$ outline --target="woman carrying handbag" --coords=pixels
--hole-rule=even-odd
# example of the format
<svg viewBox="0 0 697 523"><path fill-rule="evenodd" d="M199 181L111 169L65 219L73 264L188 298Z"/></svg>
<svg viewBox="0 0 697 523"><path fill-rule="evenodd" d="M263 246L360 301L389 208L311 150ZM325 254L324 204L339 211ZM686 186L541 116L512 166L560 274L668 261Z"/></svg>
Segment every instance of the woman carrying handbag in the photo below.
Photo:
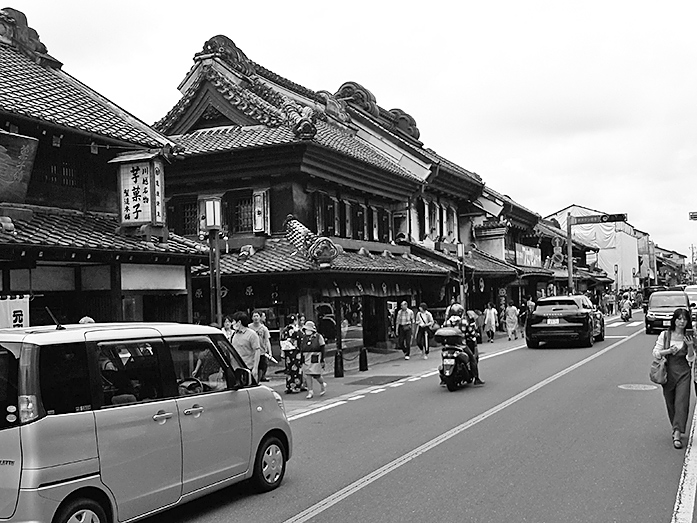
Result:
<svg viewBox="0 0 697 523"><path fill-rule="evenodd" d="M659 335L653 350L653 355L656 360L665 357L665 366L668 380L662 386L668 414L672 427L672 436L673 444L676 449L681 449L683 445L681 439L686 430L689 408L690 398L691 367L695 358L690 316L689 312L683 308L677 308L670 321L670 327Z"/></svg>

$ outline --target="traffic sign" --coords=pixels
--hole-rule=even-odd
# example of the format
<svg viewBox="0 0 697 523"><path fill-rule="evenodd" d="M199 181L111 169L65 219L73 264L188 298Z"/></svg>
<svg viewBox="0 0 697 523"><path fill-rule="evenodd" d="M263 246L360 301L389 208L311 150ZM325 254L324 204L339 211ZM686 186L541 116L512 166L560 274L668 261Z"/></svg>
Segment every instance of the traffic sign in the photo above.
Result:
<svg viewBox="0 0 697 523"><path fill-rule="evenodd" d="M627 221L627 214L621 213L616 214L608 214L596 215L582 216L572 217L571 225L579 224L598 223L603 223L623 221Z"/></svg>
<svg viewBox="0 0 697 523"><path fill-rule="evenodd" d="M689 212L689 219L692 220L697 220L697 212Z"/></svg>

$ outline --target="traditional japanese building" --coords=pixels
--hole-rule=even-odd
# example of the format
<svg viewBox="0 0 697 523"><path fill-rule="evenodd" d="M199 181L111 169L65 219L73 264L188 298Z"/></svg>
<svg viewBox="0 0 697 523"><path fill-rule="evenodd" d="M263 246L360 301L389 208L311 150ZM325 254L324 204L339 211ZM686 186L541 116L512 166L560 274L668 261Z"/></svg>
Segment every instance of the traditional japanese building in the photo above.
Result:
<svg viewBox="0 0 697 523"><path fill-rule="evenodd" d="M62 63L50 55L21 12L6 8L0 11L0 285L2 296L21 294L30 296L30 325L51 323L50 310L59 322L76 322L86 314L99 321L144 320L192 320L190 269L208 257L197 242L169 233L164 225L163 191L158 195L155 190L155 175L163 185L164 168L176 145L63 70ZM126 216L122 207L124 183L132 168L152 168L153 193L147 203L139 193L133 203L147 207L148 220L140 213ZM131 150L131 157L116 157Z"/></svg>
<svg viewBox="0 0 697 523"><path fill-rule="evenodd" d="M300 312L324 325L335 323L362 327L361 340L369 347L386 342L389 328L388 313L397 301L407 299L412 305L419 299L441 300L450 268L415 255L408 246L395 244L405 221L406 204L425 184L424 180L358 136L358 130L341 101L327 92L312 91L281 77L250 60L228 37L216 36L207 42L179 87L183 97L155 127L184 149L179 160L167 168L168 226L177 233L193 239L204 237L201 219L205 200L218 197L222 204L221 274L223 311L264 309L272 331L282 327L289 313ZM325 263L312 258L292 243L287 236L288 215L314 234L331 239L338 255ZM194 276L194 311L201 321L210 321L208 268L203 266Z"/></svg>

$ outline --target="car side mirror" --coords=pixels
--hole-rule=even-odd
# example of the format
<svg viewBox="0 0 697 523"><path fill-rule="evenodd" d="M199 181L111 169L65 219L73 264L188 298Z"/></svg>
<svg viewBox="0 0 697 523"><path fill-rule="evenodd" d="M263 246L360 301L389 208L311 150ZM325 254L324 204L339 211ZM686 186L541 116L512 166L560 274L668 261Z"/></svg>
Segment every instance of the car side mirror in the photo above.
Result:
<svg viewBox="0 0 697 523"><path fill-rule="evenodd" d="M690 305L691 308L697 307L697 303L693 302L691 302Z"/></svg>
<svg viewBox="0 0 697 523"><path fill-rule="evenodd" d="M228 386L234 390L239 390L239 389L247 387L251 385L253 381L251 371L245 368L240 368L232 369L228 368L226 371L226 377Z"/></svg>

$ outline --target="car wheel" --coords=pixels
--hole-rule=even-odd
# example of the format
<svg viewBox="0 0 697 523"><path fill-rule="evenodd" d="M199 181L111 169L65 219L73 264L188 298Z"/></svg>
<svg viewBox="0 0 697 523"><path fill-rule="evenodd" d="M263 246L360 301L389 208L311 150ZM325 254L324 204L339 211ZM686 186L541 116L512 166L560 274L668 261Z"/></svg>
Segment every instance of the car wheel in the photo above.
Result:
<svg viewBox="0 0 697 523"><path fill-rule="evenodd" d="M262 441L257 452L252 480L256 487L263 492L267 492L276 488L280 485L285 473L286 463L286 452L284 446L277 437L268 437Z"/></svg>
<svg viewBox="0 0 697 523"><path fill-rule="evenodd" d="M107 519L106 514L102 506L93 500L85 498L79 498L70 502L60 509L53 521L56 523L107 523Z"/></svg>
<svg viewBox="0 0 697 523"><path fill-rule="evenodd" d="M539 346L539 341L536 341L529 339L526 338L526 344L528 348L538 348Z"/></svg>

